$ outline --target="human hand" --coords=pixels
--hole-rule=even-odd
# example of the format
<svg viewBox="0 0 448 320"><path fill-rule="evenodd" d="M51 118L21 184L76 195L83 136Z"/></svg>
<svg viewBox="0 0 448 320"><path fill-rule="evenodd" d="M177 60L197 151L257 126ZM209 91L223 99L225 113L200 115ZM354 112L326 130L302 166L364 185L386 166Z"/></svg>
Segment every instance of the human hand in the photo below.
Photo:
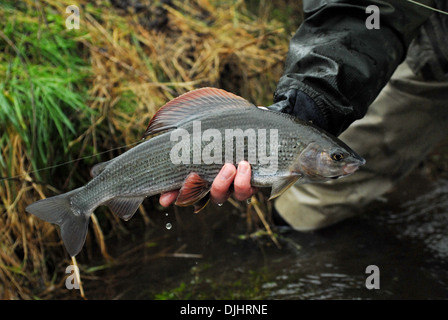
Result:
<svg viewBox="0 0 448 320"><path fill-rule="evenodd" d="M328 123L328 120L322 112L317 106L313 99L305 93L296 89L290 89L285 92L279 93L277 92L274 99L276 103L266 108L270 110L289 114L305 121L309 121L330 133L335 134L336 132L335 128L331 128Z"/></svg>
<svg viewBox="0 0 448 320"><path fill-rule="evenodd" d="M212 201L219 204L223 203L231 196L231 192L230 188L233 182L234 193L235 199L242 201L248 199L256 192L255 188L251 186L250 182L251 178L251 165L246 161L241 161L236 168L233 164L227 163L222 167L212 184L210 192L210 197ZM160 197L159 202L162 206L167 207L176 200L179 192L178 189L164 193L162 193Z"/></svg>

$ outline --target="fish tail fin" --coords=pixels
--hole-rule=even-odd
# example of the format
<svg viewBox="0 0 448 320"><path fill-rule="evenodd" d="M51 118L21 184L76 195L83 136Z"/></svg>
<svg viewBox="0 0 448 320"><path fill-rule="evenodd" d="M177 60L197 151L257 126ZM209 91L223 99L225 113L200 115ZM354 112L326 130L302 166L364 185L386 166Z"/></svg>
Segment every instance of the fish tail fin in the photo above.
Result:
<svg viewBox="0 0 448 320"><path fill-rule="evenodd" d="M72 191L59 195L45 199L40 200L29 205L26 209L27 212L32 214L45 221L56 224L60 227L62 239L67 250L70 255L73 256L77 255L81 250L86 238L89 220L90 215L82 212L77 212L73 207L70 200L72 196L79 192L83 188L79 188Z"/></svg>

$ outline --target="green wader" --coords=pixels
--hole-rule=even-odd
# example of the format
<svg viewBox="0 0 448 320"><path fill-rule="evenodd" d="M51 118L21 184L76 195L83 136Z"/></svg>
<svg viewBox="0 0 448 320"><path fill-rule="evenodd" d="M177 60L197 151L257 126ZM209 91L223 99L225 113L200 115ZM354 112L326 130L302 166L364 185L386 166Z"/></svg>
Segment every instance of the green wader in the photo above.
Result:
<svg viewBox="0 0 448 320"><path fill-rule="evenodd" d="M448 136L448 82L434 81L426 81L413 73L405 61L396 70L389 82L369 108L365 117L356 121L338 137L367 160L366 165L349 177L320 184L294 185L276 200L275 206L281 217L295 229L301 231L314 230L328 226L361 212L363 207L389 190L399 180L405 176L422 161L441 139Z"/></svg>

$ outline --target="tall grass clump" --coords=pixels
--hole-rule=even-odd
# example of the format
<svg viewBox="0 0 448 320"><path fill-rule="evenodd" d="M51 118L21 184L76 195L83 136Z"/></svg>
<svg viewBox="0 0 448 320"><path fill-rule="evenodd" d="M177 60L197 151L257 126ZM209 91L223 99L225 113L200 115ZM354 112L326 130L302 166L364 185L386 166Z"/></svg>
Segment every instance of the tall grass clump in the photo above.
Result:
<svg viewBox="0 0 448 320"><path fill-rule="evenodd" d="M1 238L0 265L0 296L29 298L43 290L51 281L48 265L45 264L45 251L35 229L53 233L52 226L45 225L26 215L24 209L31 199L32 190L43 196L43 187L48 183L50 188L57 186L54 170L37 170L70 159L69 144L79 132L90 125L90 116L95 113L88 106L87 81L90 71L87 60L83 58L84 50L79 47L75 37L83 35L65 28L65 21L64 17L47 8L11 1L0 5L0 157L0 211L2 215L0 219ZM35 287L34 276L39 276L41 283Z"/></svg>
<svg viewBox="0 0 448 320"><path fill-rule="evenodd" d="M63 16L56 14L48 14L35 8L22 9L6 6L2 9L0 49L3 53L0 66L0 125L4 130L1 141L2 147L11 145L16 134L23 143L24 151L33 171L53 163L58 154L63 155L68 152L68 144L79 131L79 125L88 126L90 110L86 102L87 85L85 81L90 71L77 45L75 31L65 29ZM12 172L7 163L8 154L2 154L1 164L7 176L14 176L16 172ZM59 146L63 152L54 149Z"/></svg>
<svg viewBox="0 0 448 320"><path fill-rule="evenodd" d="M138 141L145 129L150 118L164 103L187 91L204 86L220 87L240 95L259 105L271 103L274 90L283 67L289 36L276 20L247 11L244 1L217 1L197 0L133 1L117 0L101 1L42 0L38 1L3 1L0 5L0 257L0 298L52 298L64 287L65 266L71 262L63 247L55 227L27 214L24 209L33 201L67 191L86 183L89 178L89 169L95 162L108 160L123 151L107 151ZM94 232L89 232L86 247L95 245L94 239L99 241L104 258L108 258L104 238L122 228L118 219L105 210ZM80 8L80 29L67 30L65 24L67 6L74 4ZM89 254L81 253L80 264L88 264L92 250ZM69 164L58 166L72 160Z"/></svg>

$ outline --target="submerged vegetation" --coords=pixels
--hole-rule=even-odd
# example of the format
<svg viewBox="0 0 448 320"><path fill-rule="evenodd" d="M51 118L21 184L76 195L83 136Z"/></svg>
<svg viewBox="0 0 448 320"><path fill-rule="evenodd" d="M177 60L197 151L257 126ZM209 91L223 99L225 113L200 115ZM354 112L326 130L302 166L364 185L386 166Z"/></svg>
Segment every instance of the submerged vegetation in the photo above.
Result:
<svg viewBox="0 0 448 320"><path fill-rule="evenodd" d="M94 163L112 158L140 139L150 118L162 104L187 91L204 86L219 87L238 94L259 105L269 105L286 56L291 21L282 24L278 6L274 11L271 2L261 1L258 7L251 1L176 0L168 1L130 1L120 0L75 1L80 10L80 29L66 28L67 8L74 1L56 0L4 1L0 4L0 262L0 299L44 299L58 296L65 287L65 266L72 263L64 249L55 227L27 214L24 207L36 200L72 189L89 181L89 169ZM79 258L84 270L95 272L89 264L90 259L102 257L105 265L115 259L108 254L106 237L126 231L128 227L106 210L100 211L94 216L85 251ZM140 210L142 220L149 224L151 213L159 210L156 199L144 203ZM260 228L269 229L257 206L257 212L250 216L261 218ZM279 0L288 15L292 8ZM235 203L236 207L245 213L246 207Z"/></svg>

